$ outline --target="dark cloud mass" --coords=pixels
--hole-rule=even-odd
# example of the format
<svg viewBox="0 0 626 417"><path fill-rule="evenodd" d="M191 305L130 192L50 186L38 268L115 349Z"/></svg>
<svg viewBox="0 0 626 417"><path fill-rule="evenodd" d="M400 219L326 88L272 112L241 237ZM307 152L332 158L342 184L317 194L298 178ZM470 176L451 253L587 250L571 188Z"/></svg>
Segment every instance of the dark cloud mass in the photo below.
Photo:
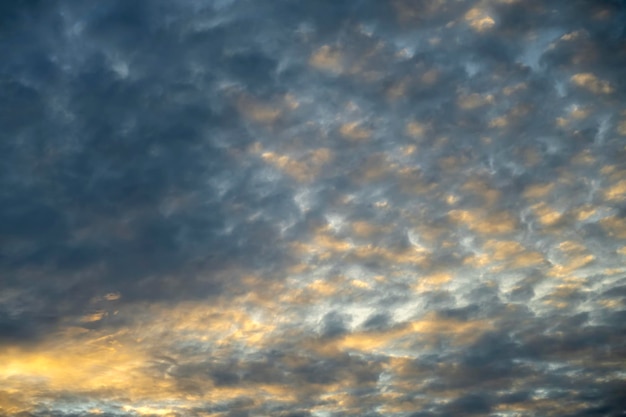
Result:
<svg viewBox="0 0 626 417"><path fill-rule="evenodd" d="M0 415L9 417L136 416L249 417L436 416L626 416L626 85L626 1L419 0L305 1L298 0L0 1Z"/></svg>

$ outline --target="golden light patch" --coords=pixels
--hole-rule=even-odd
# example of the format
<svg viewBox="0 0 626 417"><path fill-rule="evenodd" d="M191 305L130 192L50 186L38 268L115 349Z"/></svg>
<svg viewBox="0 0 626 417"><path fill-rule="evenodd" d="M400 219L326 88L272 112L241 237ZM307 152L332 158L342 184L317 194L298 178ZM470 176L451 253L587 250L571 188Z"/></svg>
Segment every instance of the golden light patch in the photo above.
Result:
<svg viewBox="0 0 626 417"><path fill-rule="evenodd" d="M597 211L593 206L587 205L585 205L575 210L576 219L579 221L584 221L588 219L598 212Z"/></svg>
<svg viewBox="0 0 626 417"><path fill-rule="evenodd" d="M316 280L306 287L322 296L330 296L335 295L339 291L340 287L336 284L331 283L325 280Z"/></svg>
<svg viewBox="0 0 626 417"><path fill-rule="evenodd" d="M294 390L293 387L277 384L260 384L250 390L247 397L252 397L255 391L262 393L264 397L273 401L282 402L293 402L297 400L297 391Z"/></svg>
<svg viewBox="0 0 626 417"><path fill-rule="evenodd" d="M450 273L443 272L439 272L428 276L418 278L418 282L412 286L414 291L419 292L429 291L437 289L448 282L452 281L453 277Z"/></svg>
<svg viewBox="0 0 626 417"><path fill-rule="evenodd" d="M375 352L393 341L394 338L398 336L402 332L386 332L384 333L353 333L346 336L338 343L338 348L342 350L358 350L364 352Z"/></svg>
<svg viewBox="0 0 626 417"><path fill-rule="evenodd" d="M495 25L495 21L486 11L479 8L472 8L465 14L464 18L475 31L482 32L486 31L490 29Z"/></svg>
<svg viewBox="0 0 626 417"><path fill-rule="evenodd" d="M378 409L378 411L386 415L401 414L428 407L429 401L423 398L407 398L406 394L387 392L383 392L381 400L381 405Z"/></svg>
<svg viewBox="0 0 626 417"><path fill-rule="evenodd" d="M4 386L0 393L0 407L3 412L19 412L27 410L25 403L4 398L3 392L19 392L32 398L42 395L53 396L69 392L87 392L99 399L123 398L122 409L140 415L178 415L187 408L202 404L236 400L245 397L277 402L295 402L299 394L292 387L275 384L254 384L247 386L227 387L215 386L209 377L189 378L199 391L191 393L181 388L176 379L160 376L155 377L154 360L150 349L167 352L167 341L201 343L210 343L212 347L211 360L226 361L232 357L233 349L243 346L258 348L266 343L263 338L274 330L273 326L253 318L245 311L249 308L247 296L218 300L210 305L203 303L185 303L174 306L148 304L138 309L141 313L138 323L120 332L112 334L90 332L84 329L67 329L68 334L57 335L35 347L27 349L7 348L0 350L0 380ZM259 277L249 276L242 281L263 288L258 283ZM185 407L174 406L172 400L185 397ZM364 287L363 282L355 281L351 284L359 289Z"/></svg>
<svg viewBox="0 0 626 417"><path fill-rule="evenodd" d="M525 198L532 199L543 198L549 194L554 188L554 184L549 183L547 184L537 184L529 186L524 190L523 195Z"/></svg>
<svg viewBox="0 0 626 417"><path fill-rule="evenodd" d="M327 259L333 255L344 253L353 249L354 245L350 242L346 240L339 239L329 234L325 231L319 229L315 234L309 243L301 242L296 242L291 245L292 250L297 254L302 255L308 255L315 254L321 256L322 259Z"/></svg>
<svg viewBox="0 0 626 417"><path fill-rule="evenodd" d="M429 314L424 319L416 321L410 323L410 330L417 333L434 336L439 335L445 335L451 337L455 344L466 344L478 338L483 333L493 328L493 324L485 320L461 321L440 317L435 314Z"/></svg>
<svg viewBox="0 0 626 417"><path fill-rule="evenodd" d="M558 247L561 252L572 255L573 254L578 254L587 250L585 246L578 242L570 241L565 241L561 243L560 243Z"/></svg>
<svg viewBox="0 0 626 417"><path fill-rule="evenodd" d="M529 111L528 107L524 105L520 105L511 109L508 113L501 116L495 117L490 120L488 125L492 128L496 128L500 129L505 128L511 123L520 118L527 115Z"/></svg>
<svg viewBox="0 0 626 417"><path fill-rule="evenodd" d="M507 263L507 266L511 268L526 268L532 266L541 264L545 261L544 256L539 252L531 251L529 252L525 252L515 256L512 260Z"/></svg>
<svg viewBox="0 0 626 417"><path fill-rule="evenodd" d="M154 415L163 416L175 415L175 410L166 408L160 408L145 406L136 407L130 406L123 406L123 410L136 413L136 414L150 416Z"/></svg>
<svg viewBox="0 0 626 417"><path fill-rule="evenodd" d="M128 395L141 394L141 390L132 389L133 385L147 383L147 380L139 370L140 366L147 362L145 355L127 345L117 342L116 335L105 338L81 338L79 342L72 340L65 343L57 343L53 340L47 341L33 349L24 350L16 348L6 348L0 351L0 360L3 365L0 369L0 380L6 380L3 384L7 388L7 379L18 376L20 380L36 379L41 381L47 390L54 391L78 390L82 391L108 388L116 390L129 390ZM26 385L24 389L36 389Z"/></svg>
<svg viewBox="0 0 626 417"><path fill-rule="evenodd" d="M350 284L354 287L361 289L371 289L371 285L368 283L364 281L356 279L350 281Z"/></svg>
<svg viewBox="0 0 626 417"><path fill-rule="evenodd" d="M579 282L571 281L566 283L556 286L554 290L548 295L553 299L563 299L568 298L584 289L583 288L584 282Z"/></svg>
<svg viewBox="0 0 626 417"><path fill-rule="evenodd" d="M279 155L273 152L264 152L261 156L264 160L293 177L301 181L305 181L310 178L312 173L310 167L300 161L294 160L285 155Z"/></svg>
<svg viewBox="0 0 626 417"><path fill-rule="evenodd" d="M471 230L481 234L498 234L509 233L515 230L517 223L513 217L508 213L502 212L490 214L485 212L462 210L452 210L449 214L450 219L456 223L463 224Z"/></svg>
<svg viewBox="0 0 626 417"><path fill-rule="evenodd" d="M618 124L617 129L616 128L618 134L626 136L626 120L623 120Z"/></svg>
<svg viewBox="0 0 626 417"><path fill-rule="evenodd" d="M539 410L544 415L552 417L557 417L563 415L569 415L584 414L584 410L588 407L586 403L579 403L572 401L568 401L549 399L534 399L527 402L530 407L527 411Z"/></svg>
<svg viewBox="0 0 626 417"><path fill-rule="evenodd" d="M345 137L352 140L365 140L370 138L372 133L369 129L362 127L359 122L352 122L344 124L340 127L340 134Z"/></svg>
<svg viewBox="0 0 626 417"><path fill-rule="evenodd" d="M609 236L614 237L621 239L626 239L626 219L613 216L605 218L600 221L601 226L603 227Z"/></svg>
<svg viewBox="0 0 626 417"><path fill-rule="evenodd" d="M465 158L452 156L444 157L438 160L438 164L441 169L448 172L454 172L459 170L463 165L463 164L467 162Z"/></svg>
<svg viewBox="0 0 626 417"><path fill-rule="evenodd" d="M535 215L540 223L545 226L551 226L557 223L562 217L562 213L555 210L542 202L531 207Z"/></svg>
<svg viewBox="0 0 626 417"><path fill-rule="evenodd" d="M594 93L599 94L609 94L613 92L613 88L609 82L601 80L591 73L580 73L571 77L571 82L578 86L586 89Z"/></svg>
<svg viewBox="0 0 626 417"><path fill-rule="evenodd" d="M614 166L603 167L604 172L602 173L609 176L608 177L609 181L617 183L618 182L622 182L620 181L626 180L626 169L619 170ZM604 168L608 168L605 171Z"/></svg>
<svg viewBox="0 0 626 417"><path fill-rule="evenodd" d="M594 13L593 15L593 19L598 20L603 20L607 19L613 15L613 13L608 9L601 9Z"/></svg>
<svg viewBox="0 0 626 417"><path fill-rule="evenodd" d="M260 319L254 318L235 302L231 299L229 305L220 305L206 306L195 303L186 303L170 308L156 308L155 315L161 320L162 324L153 323L153 328L157 334L167 328L171 331L177 332L180 339L186 336L192 339L208 340L212 339L219 340L221 344L225 345L229 343L244 343L250 346L256 346L275 328L273 324L264 322Z"/></svg>
<svg viewBox="0 0 626 417"><path fill-rule="evenodd" d="M459 197L455 195L451 194L450 194L445 197L445 200L448 205L453 205L455 204L459 201Z"/></svg>
<svg viewBox="0 0 626 417"><path fill-rule="evenodd" d="M327 412L332 410L333 411L339 409L344 410L356 407L359 401L355 395L352 395L345 391L345 387L338 387L336 388L331 388L325 393L320 396L320 398L327 407L332 406L331 408L323 408L322 410Z"/></svg>
<svg viewBox="0 0 626 417"><path fill-rule="evenodd" d="M600 171L603 175L608 175L614 173L616 170L616 166L614 165L606 165L602 167Z"/></svg>
<svg viewBox="0 0 626 417"><path fill-rule="evenodd" d="M242 309L247 308L253 309L257 312L261 311L274 316L282 307L282 303L292 303L300 294L301 288L289 288L284 282L268 280L266 278L258 276L249 276L242 279L242 286L234 292L241 292L240 288L255 288L255 291L237 295L232 295L228 308L236 308L233 306L241 306ZM268 332L271 329L267 328Z"/></svg>
<svg viewBox="0 0 626 417"><path fill-rule="evenodd" d="M291 94L286 94L284 98L285 103L287 107L291 110L296 110L300 105L300 104L295 96Z"/></svg>
<svg viewBox="0 0 626 417"><path fill-rule="evenodd" d="M247 117L247 118L259 123L266 124L272 124L280 117L282 113L281 109L259 101L250 97L243 97L238 100L237 105L239 111Z"/></svg>
<svg viewBox="0 0 626 417"><path fill-rule="evenodd" d="M569 41L578 39L582 37L586 36L586 32L581 30L575 30L577 31L570 32L562 36L561 36L560 40Z"/></svg>
<svg viewBox="0 0 626 417"><path fill-rule="evenodd" d="M301 158L297 160L286 155L282 155L272 152L263 152L260 156L267 162L300 182L309 182L315 179L324 165L331 161L333 156L331 151L325 147L309 152Z"/></svg>
<svg viewBox="0 0 626 417"><path fill-rule="evenodd" d="M416 139L419 138L423 137L426 131L426 126L423 124L415 121L411 121L406 124L405 129L405 133L409 136Z"/></svg>
<svg viewBox="0 0 626 417"><path fill-rule="evenodd" d="M386 92L387 97L392 100L395 100L406 95L407 90L409 83L407 79L403 79L398 82L393 84Z"/></svg>
<svg viewBox="0 0 626 417"><path fill-rule="evenodd" d="M450 138L446 136L442 136L440 137L439 137L434 141L433 146L434 149L441 149L446 147L449 143L450 142Z"/></svg>
<svg viewBox="0 0 626 417"><path fill-rule="evenodd" d="M605 199L612 201L620 201L626 199L626 179L624 179L611 186L605 190L604 195Z"/></svg>
<svg viewBox="0 0 626 417"><path fill-rule="evenodd" d="M435 36L428 39L429 44L432 46L437 46L441 44L442 40L440 37Z"/></svg>
<svg viewBox="0 0 626 417"><path fill-rule="evenodd" d="M417 147L414 145L408 145L404 147L403 146L402 151L403 155L408 156L412 155L417 151Z"/></svg>
<svg viewBox="0 0 626 417"><path fill-rule="evenodd" d="M442 236L446 230L442 228L428 225L421 224L414 229L415 233L419 236L420 240L424 240L430 244L436 243Z"/></svg>
<svg viewBox="0 0 626 417"><path fill-rule="evenodd" d="M470 192L478 196L482 197L485 203L488 207L493 206L496 202L500 200L501 195L500 191L491 187L486 183L478 179L474 178L467 181L461 188L462 190Z"/></svg>
<svg viewBox="0 0 626 417"><path fill-rule="evenodd" d="M571 117L578 120L586 118L590 113L590 109L588 108L581 107L577 106L573 106L570 110L570 117Z"/></svg>
<svg viewBox="0 0 626 417"><path fill-rule="evenodd" d="M388 229L372 223L363 221L357 221L352 224L351 227L354 234L359 237L369 237L375 234L382 233L388 231Z"/></svg>
<svg viewBox="0 0 626 417"><path fill-rule="evenodd" d="M340 51L336 48L332 48L328 45L324 45L312 54L309 60L309 64L315 68L335 73L341 73L343 70L343 57Z"/></svg>
<svg viewBox="0 0 626 417"><path fill-rule="evenodd" d="M524 83L519 83L514 85L505 87L503 90L504 95L509 96L521 91L525 90L528 86Z"/></svg>
<svg viewBox="0 0 626 417"><path fill-rule="evenodd" d="M494 260L499 261L504 260L513 256L521 253L525 251L525 249L519 242L513 241L492 240L487 241L484 246L485 249L491 252Z"/></svg>
<svg viewBox="0 0 626 417"><path fill-rule="evenodd" d="M509 122L508 123L508 118L505 116L502 116L491 119L489 123L489 127L498 128L503 128L507 126Z"/></svg>
<svg viewBox="0 0 626 417"><path fill-rule="evenodd" d="M429 342L440 337L448 337L455 345L462 345L473 342L483 333L493 328L492 323L485 320L461 321L440 317L435 314L429 314L422 319L410 322L390 330L379 332L357 332L348 334L342 337L331 350L355 350L372 353L379 351L390 346L402 346L408 342L412 343L417 337Z"/></svg>
<svg viewBox="0 0 626 417"><path fill-rule="evenodd" d="M106 315L107 313L104 311L99 311L83 316L80 320L81 322L86 323L94 322L102 320Z"/></svg>
<svg viewBox="0 0 626 417"><path fill-rule="evenodd" d="M607 268L602 271L603 273L604 274L609 276L614 275L621 274L625 272L626 270L626 268Z"/></svg>
<svg viewBox="0 0 626 417"><path fill-rule="evenodd" d="M564 128L568 126L573 122L584 119L584 118L588 117L591 112L589 108L581 107L577 105L574 105L569 108L567 113L565 117L558 117L556 120L556 124L560 127Z"/></svg>
<svg viewBox="0 0 626 417"><path fill-rule="evenodd" d="M548 305L557 309L564 309L568 307L569 305L570 304L564 301L560 301L549 298L550 299L544 300L544 304Z"/></svg>
<svg viewBox="0 0 626 417"><path fill-rule="evenodd" d="M611 309L613 310L617 310L623 307L623 302L620 300L615 299L611 300L600 300L599 303L603 308Z"/></svg>
<svg viewBox="0 0 626 417"><path fill-rule="evenodd" d="M486 257L488 261L503 262L502 264L492 267L492 270L496 271L500 271L506 268L524 268L539 264L545 261L542 253L531 251L527 251L519 242L513 241L505 241L495 240L491 239L485 243L484 248L491 253L491 258Z"/></svg>
<svg viewBox="0 0 626 417"><path fill-rule="evenodd" d="M491 258L486 254L480 254L476 255L471 255L465 258L463 262L464 265L468 265L475 268L482 268L486 266L491 262Z"/></svg>
<svg viewBox="0 0 626 417"><path fill-rule="evenodd" d="M371 245L355 247L354 255L362 259L377 258L381 258L393 264L409 264L418 266L419 265L423 266L428 264L428 257L423 249L413 247L403 250L398 251Z"/></svg>
<svg viewBox="0 0 626 417"><path fill-rule="evenodd" d="M584 150L572 158L572 164L581 165L591 165L595 163L596 159L589 150Z"/></svg>
<svg viewBox="0 0 626 417"><path fill-rule="evenodd" d="M113 301L118 300L121 298L121 294L119 292L115 292L113 293L109 293L104 296L104 299L108 301Z"/></svg>
<svg viewBox="0 0 626 417"><path fill-rule="evenodd" d="M333 236L328 234L324 234L320 233L315 236L313 240L313 244L321 248L335 252L344 252L349 250L353 247L352 243L351 243L346 240L339 239Z"/></svg>
<svg viewBox="0 0 626 417"><path fill-rule="evenodd" d="M412 365L414 364L414 359L410 357L400 356L391 356L385 366L386 371L395 374L396 376L415 377L415 371Z"/></svg>
<svg viewBox="0 0 626 417"><path fill-rule="evenodd" d="M331 150L327 148L318 148L308 154L311 162L317 165L324 164L330 162L333 158L333 154Z"/></svg>
<svg viewBox="0 0 626 417"><path fill-rule="evenodd" d="M494 102L494 97L490 94L483 94L474 93L467 95L462 95L457 98L457 105L461 108L465 110L470 110L485 106Z"/></svg>
<svg viewBox="0 0 626 417"><path fill-rule="evenodd" d="M594 261L595 257L592 255L587 255L571 258L570 262L563 264L556 264L552 267L548 273L549 276L560 277L568 277L577 270L588 265L589 264Z"/></svg>
<svg viewBox="0 0 626 417"><path fill-rule="evenodd" d="M19 393L19 390L3 387L6 390L0 390L0 413L6 413L9 415L18 415L18 413L24 413L33 406L28 402L27 398L23 398ZM28 391L22 394L28 395Z"/></svg>
<svg viewBox="0 0 626 417"><path fill-rule="evenodd" d="M427 85L431 85L435 84L438 80L439 76L439 71L435 69L431 69L431 70L426 71L420 78L421 83Z"/></svg>
<svg viewBox="0 0 626 417"><path fill-rule="evenodd" d="M512 108L509 114L511 118L512 117L518 119L525 116L529 114L531 108L527 105L521 104Z"/></svg>
<svg viewBox="0 0 626 417"><path fill-rule="evenodd" d="M622 255L626 256L626 246L624 246L620 248L617 250L617 254L618 253Z"/></svg>

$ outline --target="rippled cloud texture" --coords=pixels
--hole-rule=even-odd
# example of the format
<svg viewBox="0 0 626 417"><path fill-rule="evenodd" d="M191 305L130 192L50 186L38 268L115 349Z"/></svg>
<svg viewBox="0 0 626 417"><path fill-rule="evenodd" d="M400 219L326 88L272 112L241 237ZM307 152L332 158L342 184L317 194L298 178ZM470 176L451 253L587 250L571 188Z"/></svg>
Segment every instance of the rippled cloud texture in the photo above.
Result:
<svg viewBox="0 0 626 417"><path fill-rule="evenodd" d="M0 2L0 415L12 417L128 416L255 417L411 416L623 416L626 412L626 5L624 1L452 0L186 0L28 1Z"/></svg>

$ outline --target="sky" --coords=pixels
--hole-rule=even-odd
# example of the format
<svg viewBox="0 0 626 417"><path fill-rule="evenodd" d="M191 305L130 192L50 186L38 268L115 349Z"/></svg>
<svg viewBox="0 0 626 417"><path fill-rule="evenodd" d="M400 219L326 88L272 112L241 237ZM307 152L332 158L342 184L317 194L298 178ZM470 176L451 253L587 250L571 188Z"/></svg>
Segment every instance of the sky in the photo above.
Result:
<svg viewBox="0 0 626 417"><path fill-rule="evenodd" d="M0 1L0 415L8 417L251 417L626 416L626 1L613 0L85 0Z"/></svg>

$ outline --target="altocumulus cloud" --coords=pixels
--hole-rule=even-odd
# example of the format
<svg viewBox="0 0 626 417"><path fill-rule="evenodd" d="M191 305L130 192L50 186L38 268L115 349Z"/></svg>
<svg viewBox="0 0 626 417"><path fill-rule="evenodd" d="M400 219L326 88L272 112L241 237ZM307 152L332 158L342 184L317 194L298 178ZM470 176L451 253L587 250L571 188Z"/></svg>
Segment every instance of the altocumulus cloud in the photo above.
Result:
<svg viewBox="0 0 626 417"><path fill-rule="evenodd" d="M41 1L3 2L0 12L0 414L8 416L279 416L283 417L380 416L620 416L626 414L626 308L626 81L626 3L622 1L449 0L275 1Z"/></svg>

